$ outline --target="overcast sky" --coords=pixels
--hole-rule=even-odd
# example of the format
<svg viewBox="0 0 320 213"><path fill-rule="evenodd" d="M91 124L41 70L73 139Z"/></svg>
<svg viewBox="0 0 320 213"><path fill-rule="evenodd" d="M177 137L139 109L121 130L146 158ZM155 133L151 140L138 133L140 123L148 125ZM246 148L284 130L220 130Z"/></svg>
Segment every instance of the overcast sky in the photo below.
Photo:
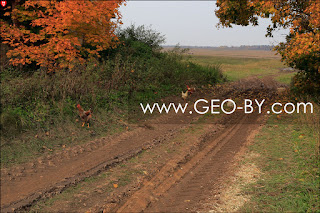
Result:
<svg viewBox="0 0 320 213"><path fill-rule="evenodd" d="M131 24L140 25L151 25L152 28L166 36L166 45L176 45L176 44L192 46L229 46L252 45L274 45L283 40L287 31L282 30L275 33L273 38L266 38L265 35L267 26L270 24L270 20L264 19L260 19L260 23L258 27L247 26L247 27L236 26L232 28L217 28L218 19L215 15L215 11L217 8L214 1L131 1L127 1L127 6L122 6L120 8L123 18L123 26L127 26Z"/></svg>

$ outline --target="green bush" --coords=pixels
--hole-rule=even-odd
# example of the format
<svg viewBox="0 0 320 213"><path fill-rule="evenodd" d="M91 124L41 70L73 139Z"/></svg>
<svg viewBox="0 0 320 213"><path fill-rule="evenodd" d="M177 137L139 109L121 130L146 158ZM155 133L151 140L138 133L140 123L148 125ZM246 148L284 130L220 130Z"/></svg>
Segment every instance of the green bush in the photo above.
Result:
<svg viewBox="0 0 320 213"><path fill-rule="evenodd" d="M161 44L163 44L165 40L164 36L150 28L142 25L137 27L134 24L128 27L123 29L120 28L116 33L119 40L119 44L117 48L105 50L101 52L102 58L107 59L114 59L118 55L124 56L131 59L133 62L137 57L146 59L147 60L159 56L160 50L162 49Z"/></svg>
<svg viewBox="0 0 320 213"><path fill-rule="evenodd" d="M1 135L6 137L11 138L15 135L21 133L22 129L22 122L18 112L16 112L20 109L15 109L17 110L8 111L1 113Z"/></svg>
<svg viewBox="0 0 320 213"><path fill-rule="evenodd" d="M299 71L292 79L290 87L293 94L308 97L306 96L312 97L315 101L320 100L320 73L310 73L303 71Z"/></svg>

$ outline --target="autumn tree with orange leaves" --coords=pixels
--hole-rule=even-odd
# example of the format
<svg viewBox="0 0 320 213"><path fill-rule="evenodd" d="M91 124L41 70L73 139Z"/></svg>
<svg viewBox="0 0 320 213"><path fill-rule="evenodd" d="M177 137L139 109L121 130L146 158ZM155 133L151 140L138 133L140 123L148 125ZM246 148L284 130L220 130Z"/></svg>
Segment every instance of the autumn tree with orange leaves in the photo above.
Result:
<svg viewBox="0 0 320 213"><path fill-rule="evenodd" d="M217 6L220 8L215 12L220 21L218 25L225 27L232 27L232 25L239 25L246 26L251 24L252 26L258 25L258 17L267 18L271 18L272 24L268 27L266 36L272 36L272 32L278 28L289 28L290 31L286 38L286 42L282 42L278 45L276 47L277 52L282 56L282 60L286 62L290 66L301 70L298 75L303 78L304 84L310 90L320 93L320 1L316 0L267 0L263 1L259 0L217 0Z"/></svg>
<svg viewBox="0 0 320 213"><path fill-rule="evenodd" d="M49 72L65 68L70 70L78 63L83 63L88 59L94 57L99 57L99 52L105 49L114 47L117 43L118 39L115 34L115 29L121 22L121 16L119 12L119 7L125 0L99 1L73 1L64 0L60 1L54 0L39 1L35 0L28 0L24 1L14 0L12 5L7 7L4 14L4 18L0 20L1 28L1 41L12 48L6 53L12 65L22 65L34 63L43 67L47 68Z"/></svg>

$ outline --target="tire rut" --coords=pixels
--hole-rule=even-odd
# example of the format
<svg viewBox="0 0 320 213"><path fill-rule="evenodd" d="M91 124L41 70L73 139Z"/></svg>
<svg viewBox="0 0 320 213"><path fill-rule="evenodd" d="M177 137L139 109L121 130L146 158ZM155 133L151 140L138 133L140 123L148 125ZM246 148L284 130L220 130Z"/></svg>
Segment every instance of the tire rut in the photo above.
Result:
<svg viewBox="0 0 320 213"><path fill-rule="evenodd" d="M175 186L171 188L156 202L149 205L145 210L147 212L166 212L197 211L199 207L199 203L206 198L211 191L219 189L219 182L225 178L235 155L240 149L249 134L257 126L254 124L241 124L228 128L233 128L231 131L226 130L227 136L222 138L223 143L218 144L204 157L200 163L195 166L192 170L188 171L186 175Z"/></svg>
<svg viewBox="0 0 320 213"><path fill-rule="evenodd" d="M236 152L234 141L232 144L233 139L237 138L243 140L236 144L239 149L246 138L245 136L251 124L246 124L248 120L243 114L238 119L241 121L237 124L231 124L226 128L214 139L210 139L210 143L186 162L182 164L184 156L173 159L166 164L150 181L146 182L142 188L131 196L130 198L117 209L117 212L140 212L145 211L152 212L156 211L167 212L165 211L175 212L186 211L186 205L194 206L194 205L200 198L203 193L204 188L208 189L210 188L208 186L204 187L203 184L207 184L220 176L218 175L223 173L223 165L227 164L226 158L232 159L232 155ZM257 116L254 116L251 121L256 120Z"/></svg>
<svg viewBox="0 0 320 213"><path fill-rule="evenodd" d="M38 159L34 162L26 164L8 171L2 172L1 179L1 208L3 212L8 212L26 209L38 200L50 197L58 193L60 193L68 187L77 183L88 177L95 175L106 169L134 156L141 152L142 150L150 148L154 145L172 137L178 132L189 124L197 116L188 116L183 119L179 119L180 123L174 124L155 124L152 129L139 127L131 132L127 132L117 137L106 139L98 140L92 143L86 144L83 146L79 146ZM162 122L169 118L169 115L158 118L158 122Z"/></svg>

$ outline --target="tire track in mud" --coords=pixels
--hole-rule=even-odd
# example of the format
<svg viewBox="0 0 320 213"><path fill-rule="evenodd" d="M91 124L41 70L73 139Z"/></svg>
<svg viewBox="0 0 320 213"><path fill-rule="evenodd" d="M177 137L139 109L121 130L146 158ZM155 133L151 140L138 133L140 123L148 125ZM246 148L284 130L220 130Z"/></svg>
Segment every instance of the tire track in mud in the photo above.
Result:
<svg viewBox="0 0 320 213"><path fill-rule="evenodd" d="M2 172L1 179L1 206L2 212L8 212L22 210L27 208L37 201L54 195L60 193L68 187L77 183L88 177L95 175L103 171L112 166L137 155L142 151L151 147L156 144L173 137L178 132L189 124L197 116L188 116L176 115L177 119L180 123L172 124L154 124L151 129L139 127L131 132L127 132L117 137L109 139L99 140L97 142L73 148L64 152L41 158L35 162L24 165L22 170L12 177L12 171ZM170 118L170 114L160 117L157 122L161 123ZM35 169L30 171L29 166Z"/></svg>
<svg viewBox="0 0 320 213"><path fill-rule="evenodd" d="M217 178L219 173L223 173L221 166L226 164L225 158L228 156L231 159L236 150L233 143L229 143L235 138L241 138L244 142L246 138L244 133L250 131L248 127L252 124L245 124L248 119L243 115L239 117L240 122L237 124L229 124L215 139L211 139L210 143L207 145L193 157L183 164L180 163L184 161L185 156L180 156L180 158L176 158L169 161L150 181L146 182L142 188L131 196L128 200L117 209L117 212L140 212L144 211L149 212L155 212L159 211L164 212L177 212L186 211L185 205L194 206L198 201L203 193L203 184L207 182L208 183ZM236 147L240 148L243 143L239 141ZM254 118L249 120L253 121L257 119L257 115Z"/></svg>
<svg viewBox="0 0 320 213"><path fill-rule="evenodd" d="M215 189L218 190L220 185L219 182L228 176L230 165L233 162L235 154L240 150L241 146L245 143L248 136L254 129L258 128L259 124L255 124L243 121L247 119L242 119L242 123L227 128L221 137L222 142L213 147L202 160L180 180L178 184L169 189L166 194L159 198L159 201L148 206L148 208L144 210L150 212L155 212L159 211L166 212L196 211L200 202L206 198L211 191ZM259 118L259 117L248 119L252 121ZM217 140L216 138L213 143Z"/></svg>

